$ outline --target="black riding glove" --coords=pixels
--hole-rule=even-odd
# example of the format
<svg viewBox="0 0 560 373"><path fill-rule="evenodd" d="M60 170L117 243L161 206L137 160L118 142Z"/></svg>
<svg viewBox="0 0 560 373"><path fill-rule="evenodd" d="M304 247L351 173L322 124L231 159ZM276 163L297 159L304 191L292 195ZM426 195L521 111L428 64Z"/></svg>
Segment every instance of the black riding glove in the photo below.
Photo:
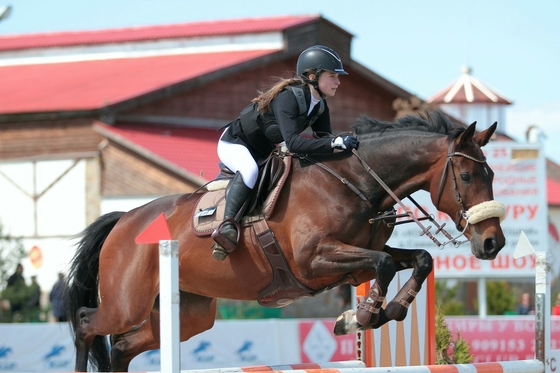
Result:
<svg viewBox="0 0 560 373"><path fill-rule="evenodd" d="M350 150L358 147L359 143L359 142L356 137L347 135L348 136L341 136L337 137L333 140L331 144L332 148L344 149L345 150Z"/></svg>

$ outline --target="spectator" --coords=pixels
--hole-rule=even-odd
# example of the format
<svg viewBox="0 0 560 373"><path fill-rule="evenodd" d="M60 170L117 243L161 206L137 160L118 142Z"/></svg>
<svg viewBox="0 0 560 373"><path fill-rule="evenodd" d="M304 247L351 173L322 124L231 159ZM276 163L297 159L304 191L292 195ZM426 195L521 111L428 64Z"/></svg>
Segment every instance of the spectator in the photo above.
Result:
<svg viewBox="0 0 560 373"><path fill-rule="evenodd" d="M41 289L37 281L37 276L31 276L31 283L29 287L28 294L29 294L27 303L26 305L28 310L28 314L30 318L30 321L38 321L39 319L41 309L40 305Z"/></svg>
<svg viewBox="0 0 560 373"><path fill-rule="evenodd" d="M523 293L521 297L520 303L517 307L517 314L520 315L533 315L535 312L534 307L531 300L531 295L528 293Z"/></svg>
<svg viewBox="0 0 560 373"><path fill-rule="evenodd" d="M8 278L7 283L7 287L14 286L21 282L25 283L23 276L23 267L22 265L18 263L16 269L16 271Z"/></svg>
<svg viewBox="0 0 560 373"><path fill-rule="evenodd" d="M66 285L63 272L58 274L58 279L53 286L49 296L49 299L52 304L52 309L53 315L57 320L59 322L64 322L68 321L67 316L65 303Z"/></svg>
<svg viewBox="0 0 560 373"><path fill-rule="evenodd" d="M6 287L3 293L3 297L9 301L10 305L10 310L13 321L18 321L22 322L23 320L21 313L26 303L27 294L28 294L27 286L23 277L23 265L18 264L14 273L8 278Z"/></svg>
<svg viewBox="0 0 560 373"><path fill-rule="evenodd" d="M560 316L560 293L558 293L556 299L555 304L552 310L552 315L559 316Z"/></svg>

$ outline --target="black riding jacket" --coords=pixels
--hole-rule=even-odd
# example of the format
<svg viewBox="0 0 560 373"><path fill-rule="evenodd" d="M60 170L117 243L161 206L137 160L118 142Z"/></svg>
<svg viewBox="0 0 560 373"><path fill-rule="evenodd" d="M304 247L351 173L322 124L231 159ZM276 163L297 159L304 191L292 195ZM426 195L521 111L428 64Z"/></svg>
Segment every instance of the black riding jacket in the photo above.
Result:
<svg viewBox="0 0 560 373"><path fill-rule="evenodd" d="M259 130L247 137L238 118L229 124L229 128L222 137L223 141L241 144L247 147L256 159L268 156L278 143L285 141L288 150L294 153L307 154L319 154L332 153L331 138L307 138L300 135L308 126L319 110L320 104L316 104L309 116L307 116L307 110L303 114L299 115L299 106L293 92L289 89L284 89L272 101L269 109L265 114L259 113L256 122ZM311 126L312 130L320 136L332 133L328 106L325 100L323 112L314 120ZM281 134L281 138L270 138L265 135L267 127L277 124ZM304 84L303 88L307 108L309 108L311 100L311 93L308 86Z"/></svg>

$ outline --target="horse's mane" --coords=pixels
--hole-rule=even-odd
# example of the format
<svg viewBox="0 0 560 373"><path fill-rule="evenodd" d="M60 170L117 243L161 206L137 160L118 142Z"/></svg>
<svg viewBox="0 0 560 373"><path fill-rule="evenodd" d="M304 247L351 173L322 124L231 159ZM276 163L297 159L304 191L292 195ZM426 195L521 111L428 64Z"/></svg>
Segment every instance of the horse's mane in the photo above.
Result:
<svg viewBox="0 0 560 373"><path fill-rule="evenodd" d="M425 113L414 115L410 115L396 119L394 122L382 121L366 116L361 116L352 127L357 135L376 134L381 134L386 132L403 131L418 131L448 135L452 140L464 132L465 128L461 127L455 127L449 118L439 111L429 111Z"/></svg>

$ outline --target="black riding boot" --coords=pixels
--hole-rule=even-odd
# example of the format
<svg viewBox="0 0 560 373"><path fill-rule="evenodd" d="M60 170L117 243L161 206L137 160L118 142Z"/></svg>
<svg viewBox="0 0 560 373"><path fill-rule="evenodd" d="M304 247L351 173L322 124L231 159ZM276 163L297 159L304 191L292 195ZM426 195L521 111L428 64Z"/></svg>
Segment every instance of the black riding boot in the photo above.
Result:
<svg viewBox="0 0 560 373"><path fill-rule="evenodd" d="M216 260L222 261L230 252L234 250L237 245L238 237L238 226L235 217L242 207L243 205L250 195L252 189L246 186L242 178L241 174L237 172L230 184L226 194L226 199L224 217L224 222L217 229L212 236L220 246L215 248L214 246L213 255ZM223 236L232 243L224 242L220 242L219 238L215 235Z"/></svg>

